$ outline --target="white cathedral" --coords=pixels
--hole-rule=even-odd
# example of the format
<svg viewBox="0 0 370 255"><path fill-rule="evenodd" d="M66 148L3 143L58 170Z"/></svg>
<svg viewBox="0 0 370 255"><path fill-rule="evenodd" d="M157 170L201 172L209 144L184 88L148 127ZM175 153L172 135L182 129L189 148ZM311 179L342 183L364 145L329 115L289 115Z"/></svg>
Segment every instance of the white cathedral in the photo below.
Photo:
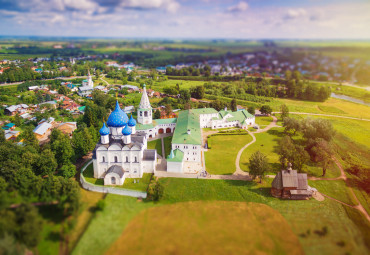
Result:
<svg viewBox="0 0 370 255"><path fill-rule="evenodd" d="M187 162L201 165L202 159L202 128L210 128L214 129L230 127L239 127L245 129L255 124L255 116L250 114L245 110L233 112L226 109L219 112L212 108L206 108L185 110L179 112L178 118L160 119L152 120L152 109L144 84L143 92L139 107L137 111L137 124L133 117L128 118L127 114L121 110L117 100L115 108L109 116L107 123L99 130L101 137L100 142L96 145L93 158L94 174L94 178L104 178L104 185L123 185L125 178L141 178L144 173L155 173L157 161L157 154L156 150L147 149L147 139L155 138L158 134L167 133L173 133L171 148L171 153L166 157L167 167L167 172L182 173L187 173L187 168L183 167Z"/></svg>

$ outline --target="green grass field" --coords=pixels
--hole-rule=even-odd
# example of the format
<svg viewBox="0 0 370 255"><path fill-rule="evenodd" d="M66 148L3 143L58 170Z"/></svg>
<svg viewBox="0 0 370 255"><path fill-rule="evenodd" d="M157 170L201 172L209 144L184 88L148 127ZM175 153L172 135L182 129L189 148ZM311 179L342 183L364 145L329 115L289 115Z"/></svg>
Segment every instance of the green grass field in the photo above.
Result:
<svg viewBox="0 0 370 255"><path fill-rule="evenodd" d="M291 229L289 225L279 212L266 205L254 203L215 201L210 202L198 201L196 202L178 203L171 205L165 205L145 210L132 220L122 234L105 254L221 254L245 254L246 250L250 254L304 254L298 239ZM139 229L141 234L133 234Z"/></svg>
<svg viewBox="0 0 370 255"><path fill-rule="evenodd" d="M258 116L254 118L256 119L255 120L256 124L257 124L262 128L263 128L268 125L273 121L272 117L268 116Z"/></svg>
<svg viewBox="0 0 370 255"><path fill-rule="evenodd" d="M218 180L186 179L170 178L159 178L160 183L164 186L164 197L158 205L188 201L211 200L253 202L265 204L280 212L288 222L293 231L297 235L306 254L367 254L369 251L365 244L369 239L367 234L370 228L369 224L355 209L345 208L337 202L327 199L322 202L312 199L308 201L289 201L274 198L269 194L271 179L261 184L253 182ZM151 202L138 202L136 199L108 194L105 200L107 205L104 211L98 213L92 221L72 254L101 254L106 252L119 237L132 218L143 210L156 205ZM324 237L319 234L326 227L327 233ZM337 245L344 241L344 246ZM329 191L334 193L335 189Z"/></svg>
<svg viewBox="0 0 370 255"><path fill-rule="evenodd" d="M259 151L267 156L270 167L269 174L274 174L281 169L281 165L279 160L279 156L276 152L278 145L278 141L284 136L283 132L284 128L273 128L269 130L270 131L255 134L256 142L252 144L244 150L241 156L240 163L240 168L245 171L249 171L248 167L249 159L254 152ZM310 175L318 177L322 175L322 169L314 165L304 165L303 171L308 173ZM325 177L337 177L340 175L340 171L334 163L328 170Z"/></svg>
<svg viewBox="0 0 370 255"><path fill-rule="evenodd" d="M162 155L162 146L161 139L157 139L155 140L149 141L147 144L147 148L150 149L156 149L157 153L157 154Z"/></svg>
<svg viewBox="0 0 370 255"><path fill-rule="evenodd" d="M331 181L322 180L318 181L309 181L310 186L315 188L321 192L329 196L351 205L355 205L357 204L353 196L346 187L345 181L343 180Z"/></svg>
<svg viewBox="0 0 370 255"><path fill-rule="evenodd" d="M221 135L217 136L212 136L209 138L211 146L211 149L204 153L205 154L206 170L211 174L232 174L235 170L235 163L236 157L238 152L243 146L252 141L252 137L249 135Z"/></svg>
<svg viewBox="0 0 370 255"><path fill-rule="evenodd" d="M164 141L165 157L167 157L171 152L171 148L172 148L171 144L172 140L172 136L168 136L170 137L166 137L162 140Z"/></svg>

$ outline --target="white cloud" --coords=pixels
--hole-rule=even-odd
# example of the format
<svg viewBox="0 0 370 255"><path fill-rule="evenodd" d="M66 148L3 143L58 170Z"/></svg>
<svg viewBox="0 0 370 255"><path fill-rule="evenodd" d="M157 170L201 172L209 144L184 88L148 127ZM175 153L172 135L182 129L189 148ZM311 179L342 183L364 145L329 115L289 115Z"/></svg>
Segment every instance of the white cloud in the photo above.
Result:
<svg viewBox="0 0 370 255"><path fill-rule="evenodd" d="M285 15L284 18L287 19L295 19L306 15L306 10L302 9L303 8L300 8L296 9L289 9Z"/></svg>
<svg viewBox="0 0 370 255"><path fill-rule="evenodd" d="M174 0L123 0L120 6L125 7L123 8L142 9L164 9L168 11L173 13L177 11L180 6L180 4Z"/></svg>
<svg viewBox="0 0 370 255"><path fill-rule="evenodd" d="M248 8L248 4L245 2L242 1L237 4L228 8L227 7L227 11L232 12L243 12L247 10Z"/></svg>

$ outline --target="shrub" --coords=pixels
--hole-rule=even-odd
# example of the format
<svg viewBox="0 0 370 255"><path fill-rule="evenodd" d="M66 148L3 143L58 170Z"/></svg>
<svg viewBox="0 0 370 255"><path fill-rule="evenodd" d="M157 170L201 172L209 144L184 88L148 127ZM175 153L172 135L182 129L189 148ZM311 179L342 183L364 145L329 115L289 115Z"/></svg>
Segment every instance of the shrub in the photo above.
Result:
<svg viewBox="0 0 370 255"><path fill-rule="evenodd" d="M96 210L99 211L103 211L106 205L105 200L99 200L96 205Z"/></svg>

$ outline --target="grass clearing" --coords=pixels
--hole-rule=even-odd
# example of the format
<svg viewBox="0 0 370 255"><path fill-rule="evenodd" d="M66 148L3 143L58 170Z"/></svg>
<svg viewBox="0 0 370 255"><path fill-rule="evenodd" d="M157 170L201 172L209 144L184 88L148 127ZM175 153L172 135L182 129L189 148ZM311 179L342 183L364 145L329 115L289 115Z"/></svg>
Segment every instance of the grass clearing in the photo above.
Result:
<svg viewBox="0 0 370 255"><path fill-rule="evenodd" d="M345 113L345 112L335 107L331 106L329 106L319 105L318 108L322 111L328 113L341 114Z"/></svg>
<svg viewBox="0 0 370 255"><path fill-rule="evenodd" d="M157 139L155 140L149 141L147 144L147 148L150 149L156 149L157 153L158 154L162 156L162 146L161 139Z"/></svg>
<svg viewBox="0 0 370 255"><path fill-rule="evenodd" d="M167 157L171 152L171 148L172 136L168 136L170 137L165 137L163 138L165 153L165 157Z"/></svg>
<svg viewBox="0 0 370 255"><path fill-rule="evenodd" d="M241 156L240 163L240 168L244 171L249 171L248 167L249 163L249 159L253 153L259 150L261 152L267 156L270 167L270 171L269 174L274 174L281 170L281 165L279 160L279 156L276 152L278 145L278 141L284 136L283 132L284 128L273 128L266 132L254 134L256 138L256 142L247 147L243 152ZM310 164L306 164L303 169L303 171L308 173L309 175L319 177L322 175L322 169L314 165ZM327 170L326 177L331 178L337 177L340 175L340 171L338 167L334 164Z"/></svg>
<svg viewBox="0 0 370 255"><path fill-rule="evenodd" d="M304 254L298 239L287 222L280 213L266 205L254 203L215 201L210 202L199 201L166 205L148 209L142 212L130 222L126 229L106 253L107 254L221 254L244 254L247 250L249 254ZM140 234L133 235L138 229L141 229Z"/></svg>
<svg viewBox="0 0 370 255"><path fill-rule="evenodd" d="M153 174L149 173L144 173L142 178L126 178L123 185L119 186L115 186L115 187L119 187L127 189L136 190L146 192L146 191L151 180ZM133 182L136 181L136 183Z"/></svg>
<svg viewBox="0 0 370 255"><path fill-rule="evenodd" d="M264 116L258 117L257 115L255 119L256 125L257 123L260 127L264 127L270 124L273 120L274 119L270 116Z"/></svg>
<svg viewBox="0 0 370 255"><path fill-rule="evenodd" d="M211 147L205 154L206 170L211 174L231 174L235 172L235 163L236 157L238 152L243 146L252 141L252 137L249 135L219 135L217 136L211 136L208 140L210 141Z"/></svg>
<svg viewBox="0 0 370 255"><path fill-rule="evenodd" d="M353 196L346 187L346 184L344 180L329 181L325 180L318 180L316 181L309 181L310 186L315 188L324 194L339 200L343 202L351 205L355 205L357 204L355 199Z"/></svg>
<svg viewBox="0 0 370 255"><path fill-rule="evenodd" d="M154 205L153 203L140 202L135 198L110 194L108 194L105 199L106 206L102 212L97 212L96 216L92 220L76 247L71 254L79 254L83 255L87 254L94 255L103 254L120 235L132 218L145 209Z"/></svg>

